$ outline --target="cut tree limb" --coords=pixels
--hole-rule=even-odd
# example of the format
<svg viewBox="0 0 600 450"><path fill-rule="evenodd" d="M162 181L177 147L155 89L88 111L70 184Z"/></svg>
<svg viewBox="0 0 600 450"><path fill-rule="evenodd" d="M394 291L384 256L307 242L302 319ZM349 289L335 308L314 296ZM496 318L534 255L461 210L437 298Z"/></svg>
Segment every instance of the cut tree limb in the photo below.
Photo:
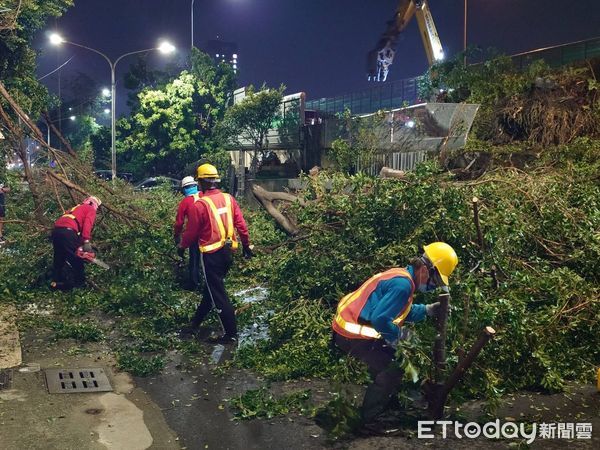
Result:
<svg viewBox="0 0 600 450"><path fill-rule="evenodd" d="M270 192L257 185L253 185L252 190L253 194L260 202L267 211L283 229L287 233L292 236L296 235L298 231L296 224L277 209L273 202L276 201L299 202L301 204L305 204L302 198L283 192Z"/></svg>
<svg viewBox="0 0 600 450"><path fill-rule="evenodd" d="M406 175L405 171L393 169L388 167L383 167L380 172L379 174L381 178L391 178L406 181L408 181L404 179Z"/></svg>
<svg viewBox="0 0 600 450"><path fill-rule="evenodd" d="M141 217L124 214L123 212L119 211L104 201L101 206L105 207L109 212L121 217L128 225L132 225L132 221L137 221L149 225L149 223ZM79 186L68 180L67 180L51 171L47 171L48 175L56 180L65 186L78 192L86 196L91 195Z"/></svg>

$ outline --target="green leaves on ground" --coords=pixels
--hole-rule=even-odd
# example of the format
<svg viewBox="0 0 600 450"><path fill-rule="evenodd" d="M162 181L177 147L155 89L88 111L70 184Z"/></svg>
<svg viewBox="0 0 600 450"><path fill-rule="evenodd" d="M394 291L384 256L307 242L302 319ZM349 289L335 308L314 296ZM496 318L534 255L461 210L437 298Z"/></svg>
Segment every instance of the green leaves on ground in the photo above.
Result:
<svg viewBox="0 0 600 450"><path fill-rule="evenodd" d="M247 391L243 394L230 400L230 404L234 409L234 415L236 419L253 419L257 418L270 419L277 416L286 415L295 412L304 413L308 408L311 395L310 390L305 390L284 394L277 398L265 386L257 389Z"/></svg>

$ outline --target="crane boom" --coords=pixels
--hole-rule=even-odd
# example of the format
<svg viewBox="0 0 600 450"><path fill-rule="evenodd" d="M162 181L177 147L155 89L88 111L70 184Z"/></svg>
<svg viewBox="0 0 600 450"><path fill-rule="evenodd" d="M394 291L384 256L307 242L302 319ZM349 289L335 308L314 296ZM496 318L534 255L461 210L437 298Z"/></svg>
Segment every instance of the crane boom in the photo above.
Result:
<svg viewBox="0 0 600 450"><path fill-rule="evenodd" d="M380 38L375 49L368 53L367 64L368 79L375 81L385 81L394 58L397 41L400 34L409 23L413 16L416 17L428 61L430 66L444 58L444 52L428 4L428 0L400 0L393 19L387 23L387 28Z"/></svg>

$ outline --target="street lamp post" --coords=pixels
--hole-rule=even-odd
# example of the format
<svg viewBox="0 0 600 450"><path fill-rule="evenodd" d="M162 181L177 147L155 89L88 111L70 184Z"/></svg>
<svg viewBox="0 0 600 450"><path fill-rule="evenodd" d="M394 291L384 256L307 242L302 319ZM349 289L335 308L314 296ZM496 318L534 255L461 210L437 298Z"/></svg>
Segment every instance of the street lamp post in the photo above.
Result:
<svg viewBox="0 0 600 450"><path fill-rule="evenodd" d="M109 64L111 72L111 151L112 159L111 163L112 179L116 179L116 76L115 76L117 64L124 58L132 55L157 50L165 54L173 52L176 48L171 44L165 41L157 47L125 53L117 58L114 62L105 54L93 48L89 47L63 39L59 34L52 34L50 37L51 44L58 45L65 43L91 51L103 57Z"/></svg>
<svg viewBox="0 0 600 450"><path fill-rule="evenodd" d="M194 45L194 0L191 0L191 50L193 49Z"/></svg>
<svg viewBox="0 0 600 450"><path fill-rule="evenodd" d="M468 0L464 0L464 19L463 40L463 53L464 51L463 60L463 65L466 66L467 56L466 57L467 41L467 16Z"/></svg>

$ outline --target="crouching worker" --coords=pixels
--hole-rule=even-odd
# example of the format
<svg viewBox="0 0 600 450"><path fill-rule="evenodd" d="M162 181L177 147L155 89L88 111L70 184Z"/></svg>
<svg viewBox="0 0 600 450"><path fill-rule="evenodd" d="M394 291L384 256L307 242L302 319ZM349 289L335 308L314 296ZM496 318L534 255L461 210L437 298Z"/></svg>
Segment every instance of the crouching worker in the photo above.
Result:
<svg viewBox="0 0 600 450"><path fill-rule="evenodd" d="M77 256L78 247L83 247L83 252L92 252L91 239L97 210L102 202L96 197L92 196L87 198L80 204L74 207L61 216L55 223L51 238L54 252L53 265L53 281L50 285L54 288L66 290L76 287L83 287L85 283L85 275L84 260ZM66 261L70 264L73 274L72 284L65 281L63 271Z"/></svg>
<svg viewBox="0 0 600 450"><path fill-rule="evenodd" d="M186 228L196 221L196 209L194 204L200 200L202 194L198 189L198 184L193 177L187 176L182 179L181 186L182 191L185 197L179 204L174 225L174 240L176 247L181 241L181 237L185 224ZM200 253L199 249L197 245L191 245L189 248L189 287L192 291L198 289L200 282L200 271L199 267ZM178 255L183 258L185 249L178 248Z"/></svg>
<svg viewBox="0 0 600 450"><path fill-rule="evenodd" d="M366 390L361 409L361 418L365 424L373 422L377 416L386 410L392 398L398 391L403 375L403 371L395 360L396 347L399 341L408 337L408 330L402 326L406 323L423 321L427 316L436 316L439 303L426 305L412 303L415 290L425 292L448 286L448 278L458 263L457 255L451 246L442 242L435 242L425 246L423 255L412 260L406 268L393 268L375 275L362 284L357 290L340 299L332 326L334 331L334 342L344 352L359 359L367 365L373 381Z"/></svg>

